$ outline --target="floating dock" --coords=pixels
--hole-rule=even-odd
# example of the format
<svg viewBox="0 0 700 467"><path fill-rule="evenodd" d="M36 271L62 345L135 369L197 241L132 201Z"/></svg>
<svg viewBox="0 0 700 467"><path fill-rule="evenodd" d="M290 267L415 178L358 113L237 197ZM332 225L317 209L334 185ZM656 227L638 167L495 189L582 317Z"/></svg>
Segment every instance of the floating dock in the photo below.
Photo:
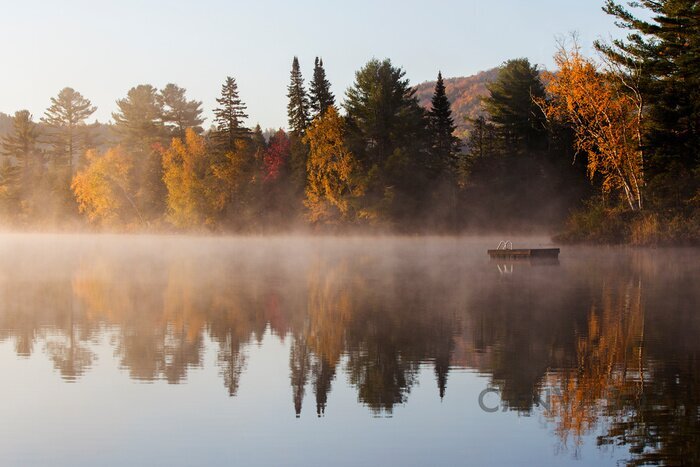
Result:
<svg viewBox="0 0 700 467"><path fill-rule="evenodd" d="M558 258L560 252L560 248L546 248L544 249L497 249L487 250L487 252L491 258L498 259L519 259L542 258L550 259L554 258Z"/></svg>
<svg viewBox="0 0 700 467"><path fill-rule="evenodd" d="M513 249L513 243L510 241L501 241L496 249L487 250L487 252L492 259L544 259L555 260L559 258L560 248L539 248L535 249L531 248L525 249Z"/></svg>

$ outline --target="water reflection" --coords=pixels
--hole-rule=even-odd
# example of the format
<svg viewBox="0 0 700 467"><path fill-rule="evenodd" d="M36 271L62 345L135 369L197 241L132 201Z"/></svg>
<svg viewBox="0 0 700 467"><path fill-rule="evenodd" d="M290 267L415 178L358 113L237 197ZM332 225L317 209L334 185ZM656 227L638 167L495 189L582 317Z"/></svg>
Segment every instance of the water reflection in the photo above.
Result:
<svg viewBox="0 0 700 467"><path fill-rule="evenodd" d="M275 240L97 239L73 236L49 242L12 237L0 245L4 260L0 265L0 341L11 340L18 358L44 351L63 380L76 383L95 365L94 342L108 336L117 362L134 380L185 383L190 369L204 366L206 352L214 352L223 390L234 398L245 383L249 346L260 344L266 331L289 343L289 403L299 417L304 403L314 403L318 417L334 411L327 399L335 385L349 384L374 416L391 416L396 406L409 403L412 389L418 384L421 367L432 366L435 398L449 398L450 371L468 369L488 376L506 408L527 416L540 409L542 391L550 391L543 417L563 448L576 452L586 435L596 434L599 447L627 445L631 452L630 464L669 463L700 464L697 439L700 434L699 379L700 292L693 282L698 272L697 251L574 250L557 265L518 264L505 270L488 262L481 244L452 240L384 240L362 241L282 239Z"/></svg>

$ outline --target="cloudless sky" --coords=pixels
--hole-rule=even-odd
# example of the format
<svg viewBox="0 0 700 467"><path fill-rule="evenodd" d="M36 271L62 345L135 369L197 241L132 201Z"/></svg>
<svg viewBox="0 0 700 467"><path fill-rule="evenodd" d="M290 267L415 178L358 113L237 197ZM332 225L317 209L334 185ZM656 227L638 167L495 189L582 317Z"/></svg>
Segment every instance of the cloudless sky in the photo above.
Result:
<svg viewBox="0 0 700 467"><path fill-rule="evenodd" d="M611 18L601 11L602 0L422 0L384 1L260 0L238 1L212 0L187 1L171 0L46 0L40 1L0 0L0 112L10 113L25 107L38 119L61 87L72 86L99 107L95 115L101 121L108 121L116 108L115 100L124 97L131 86L148 83L160 88L171 81L187 89L189 97L203 101L208 126L220 87L227 74L235 77L250 114L249 126L259 122L263 128L286 126L286 89L292 57L298 54L308 84L315 56L322 56L336 96L341 97L354 78L354 72L371 58L391 58L394 64L404 67L412 84L434 79L439 69L447 77L469 75L498 65L509 58L528 57L533 62L551 68L556 38L576 30L583 45L588 48L594 39L620 35Z"/></svg>

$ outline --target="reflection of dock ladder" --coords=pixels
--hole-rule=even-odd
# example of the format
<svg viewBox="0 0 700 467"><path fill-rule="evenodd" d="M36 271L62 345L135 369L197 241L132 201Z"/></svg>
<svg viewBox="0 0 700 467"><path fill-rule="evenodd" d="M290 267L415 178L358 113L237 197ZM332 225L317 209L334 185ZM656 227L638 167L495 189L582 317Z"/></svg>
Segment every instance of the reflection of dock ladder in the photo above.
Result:
<svg viewBox="0 0 700 467"><path fill-rule="evenodd" d="M509 275L513 274L513 270L514 268L513 264L498 264L497 266L498 270L501 275Z"/></svg>
<svg viewBox="0 0 700 467"><path fill-rule="evenodd" d="M500 241L498 245L497 250L511 250L513 249L513 245L511 241Z"/></svg>

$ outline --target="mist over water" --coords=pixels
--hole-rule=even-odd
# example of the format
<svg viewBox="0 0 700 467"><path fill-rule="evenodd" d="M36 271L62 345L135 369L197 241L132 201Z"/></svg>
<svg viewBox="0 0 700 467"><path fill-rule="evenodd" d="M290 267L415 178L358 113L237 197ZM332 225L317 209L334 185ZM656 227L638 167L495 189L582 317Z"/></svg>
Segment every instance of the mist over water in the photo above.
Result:
<svg viewBox="0 0 700 467"><path fill-rule="evenodd" d="M485 253L502 239L487 237L212 237L4 234L0 238L0 464L108 465L169 463L181 465L225 463L276 465L354 465L456 465L468 459L478 465L614 465L619 461L678 464L700 462L696 440L700 435L699 290L700 255L697 250L564 247L558 262L493 262ZM535 237L514 239L515 246L550 246L550 240Z"/></svg>

